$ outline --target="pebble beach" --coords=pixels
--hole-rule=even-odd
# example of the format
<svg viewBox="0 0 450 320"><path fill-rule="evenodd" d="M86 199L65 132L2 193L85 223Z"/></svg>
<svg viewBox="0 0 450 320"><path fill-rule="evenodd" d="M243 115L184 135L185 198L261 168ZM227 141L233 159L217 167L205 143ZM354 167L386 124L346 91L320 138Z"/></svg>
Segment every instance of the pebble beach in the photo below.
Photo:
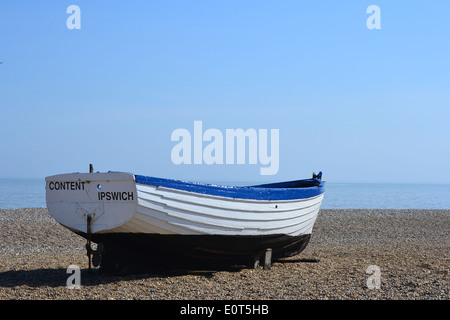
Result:
<svg viewBox="0 0 450 320"><path fill-rule="evenodd" d="M44 208L27 208L23 209L0 209L0 300L120 300L124 299L151 300L305 300L361 300L445 300L449 300L450 230L450 210L401 210L321 209L314 227L311 240L306 249L299 255L274 262L269 270L262 268L237 268L224 271L208 270L169 270L163 273L151 273L120 275L112 275L99 272L88 273L88 260L85 250L85 240L57 223ZM79 289L69 289L66 284L68 277L67 269L71 264L81 268L81 283ZM373 286L374 269L378 270L379 286Z"/></svg>

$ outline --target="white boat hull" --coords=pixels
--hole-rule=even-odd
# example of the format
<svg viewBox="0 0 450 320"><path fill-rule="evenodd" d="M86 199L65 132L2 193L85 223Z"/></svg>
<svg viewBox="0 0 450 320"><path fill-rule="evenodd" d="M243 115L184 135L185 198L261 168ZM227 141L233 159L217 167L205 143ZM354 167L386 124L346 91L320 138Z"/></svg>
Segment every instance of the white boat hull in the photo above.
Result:
<svg viewBox="0 0 450 320"><path fill-rule="evenodd" d="M230 199L198 194L177 190L139 184L136 184L138 199L135 213L129 221L118 227L107 231L110 232L146 233L165 234L200 235L259 235L282 234L296 236L302 234L310 234L320 208L323 195L310 199L298 201L267 201L263 202L255 200Z"/></svg>
<svg viewBox="0 0 450 320"><path fill-rule="evenodd" d="M257 199L222 196L224 187L217 188L219 194L199 192L163 185L139 182L134 175L120 172L81 174L80 173L57 175L46 178L46 194L47 206L51 215L61 224L84 237L89 237L95 242L105 243L106 248L114 248L115 256L127 256L131 247L147 256L172 257L176 251L178 256L202 257L209 256L216 261L219 256L228 257L246 257L257 254L267 248L274 248L274 258L297 253L304 249L309 240L323 197L323 192L310 197L298 199ZM90 221L88 230L88 216Z"/></svg>

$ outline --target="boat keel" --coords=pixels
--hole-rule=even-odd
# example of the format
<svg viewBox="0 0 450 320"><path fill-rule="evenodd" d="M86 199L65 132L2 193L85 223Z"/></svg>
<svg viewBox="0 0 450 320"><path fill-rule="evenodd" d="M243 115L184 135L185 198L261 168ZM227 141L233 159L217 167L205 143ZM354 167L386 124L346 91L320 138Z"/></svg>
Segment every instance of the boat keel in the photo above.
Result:
<svg viewBox="0 0 450 320"><path fill-rule="evenodd" d="M253 268L260 265L262 261L265 269L270 269L272 261L298 254L304 250L310 240L311 234L296 236L279 235L261 236L235 236L213 235L160 235L154 234L112 233L110 234L90 234L91 240L99 244L97 251L101 250L97 259L101 260L100 267L102 271L117 273L127 273L157 271L170 271L183 269L210 270L228 269L236 265L242 265ZM88 234L79 234L85 238L89 238Z"/></svg>

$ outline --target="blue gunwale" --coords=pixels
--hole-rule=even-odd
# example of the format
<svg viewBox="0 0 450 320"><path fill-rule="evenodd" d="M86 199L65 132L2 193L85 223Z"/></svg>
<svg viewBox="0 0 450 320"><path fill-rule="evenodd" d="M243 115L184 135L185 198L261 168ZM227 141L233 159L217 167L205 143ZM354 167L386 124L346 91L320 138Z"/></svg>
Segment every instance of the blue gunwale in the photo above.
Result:
<svg viewBox="0 0 450 320"><path fill-rule="evenodd" d="M203 194L231 198L259 200L286 200L305 199L317 196L324 192L324 183L321 179L321 171L317 178L291 181L251 186L225 186L202 183L184 181L169 179L152 177L140 175L135 175L135 179L136 183L144 184L163 187Z"/></svg>

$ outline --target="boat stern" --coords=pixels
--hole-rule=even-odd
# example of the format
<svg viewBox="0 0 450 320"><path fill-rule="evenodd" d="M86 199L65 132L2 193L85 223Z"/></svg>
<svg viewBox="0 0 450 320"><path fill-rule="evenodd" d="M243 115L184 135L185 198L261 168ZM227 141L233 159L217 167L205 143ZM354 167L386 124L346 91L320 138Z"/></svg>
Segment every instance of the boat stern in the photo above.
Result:
<svg viewBox="0 0 450 320"><path fill-rule="evenodd" d="M130 220L133 216L135 212L137 203L137 194L134 175L132 174L120 172L109 172L105 173L81 173L63 174L46 177L46 202L49 213L55 220L64 226L76 232L87 233L88 216L90 218L91 233L96 233L109 230L119 226Z"/></svg>

